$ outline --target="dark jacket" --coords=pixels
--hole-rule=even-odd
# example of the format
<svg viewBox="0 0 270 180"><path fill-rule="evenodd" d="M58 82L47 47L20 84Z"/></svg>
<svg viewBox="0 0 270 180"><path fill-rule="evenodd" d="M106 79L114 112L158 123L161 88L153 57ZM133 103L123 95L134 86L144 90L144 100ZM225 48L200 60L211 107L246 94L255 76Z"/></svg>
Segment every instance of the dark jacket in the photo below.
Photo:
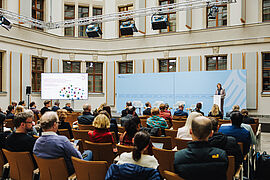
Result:
<svg viewBox="0 0 270 180"><path fill-rule="evenodd" d="M211 146L225 150L227 155L230 156L234 156L235 158L235 170L237 170L242 162L243 162L243 155L241 151L240 147L237 142L235 138L234 137L225 135L221 133L217 132L218 133L214 133L212 137L208 140L211 145Z"/></svg>
<svg viewBox="0 0 270 180"><path fill-rule="evenodd" d="M83 115L79 116L77 119L79 124L88 125L92 125L93 122L95 117L89 112L83 112Z"/></svg>
<svg viewBox="0 0 270 180"><path fill-rule="evenodd" d="M175 171L178 175L186 180L197 180L201 179L214 180L226 180L226 173L228 165L228 161L227 156L225 151L211 146L209 142L203 141L193 141L188 144L188 148L179 151L175 153L175 157L174 164Z"/></svg>
<svg viewBox="0 0 270 180"><path fill-rule="evenodd" d="M128 108L127 110L127 108L121 111L121 117L123 117L127 115Z"/></svg>
<svg viewBox="0 0 270 180"><path fill-rule="evenodd" d="M119 142L118 129L118 127L117 122L115 118L111 118L110 123L110 132L114 132L115 134L116 139L117 143Z"/></svg>
<svg viewBox="0 0 270 180"><path fill-rule="evenodd" d="M248 124L254 124L255 122L255 120L254 119L247 116L244 116L243 119L243 123Z"/></svg>
<svg viewBox="0 0 270 180"><path fill-rule="evenodd" d="M223 119L223 115L221 111L220 110L218 115L212 115L212 112L209 112L208 117L217 117L221 119Z"/></svg>
<svg viewBox="0 0 270 180"><path fill-rule="evenodd" d="M188 117L188 113L179 109L178 110L174 112L174 116L184 116Z"/></svg>
<svg viewBox="0 0 270 180"><path fill-rule="evenodd" d="M70 139L73 139L73 136L72 129L69 123L67 122L61 122L61 123L58 127L58 129L68 129L70 137Z"/></svg>
<svg viewBox="0 0 270 180"><path fill-rule="evenodd" d="M48 109L50 108L44 107L40 110L40 112L42 116L45 112L50 111L52 110Z"/></svg>
<svg viewBox="0 0 270 180"><path fill-rule="evenodd" d="M55 112L60 109L58 106L53 106L52 109L52 111L56 111Z"/></svg>
<svg viewBox="0 0 270 180"><path fill-rule="evenodd" d="M132 119L133 117L133 115L132 114L128 114L125 116L120 118L120 122L122 127L124 127L125 122L126 122Z"/></svg>
<svg viewBox="0 0 270 180"><path fill-rule="evenodd" d="M72 113L73 111L74 110L70 107L66 106L62 108L65 109L69 112Z"/></svg>
<svg viewBox="0 0 270 180"><path fill-rule="evenodd" d="M105 180L160 180L162 179L157 169L148 168L133 164L124 164L120 165L112 164L108 170L106 175Z"/></svg>
<svg viewBox="0 0 270 180"><path fill-rule="evenodd" d="M204 116L204 112L203 112L198 109L195 110L195 111L202 114L202 116Z"/></svg>
<svg viewBox="0 0 270 180"><path fill-rule="evenodd" d="M151 108L147 108L143 111L143 115L151 115Z"/></svg>
<svg viewBox="0 0 270 180"><path fill-rule="evenodd" d="M6 119L14 119L14 116L16 116L12 113L7 113L6 115Z"/></svg>

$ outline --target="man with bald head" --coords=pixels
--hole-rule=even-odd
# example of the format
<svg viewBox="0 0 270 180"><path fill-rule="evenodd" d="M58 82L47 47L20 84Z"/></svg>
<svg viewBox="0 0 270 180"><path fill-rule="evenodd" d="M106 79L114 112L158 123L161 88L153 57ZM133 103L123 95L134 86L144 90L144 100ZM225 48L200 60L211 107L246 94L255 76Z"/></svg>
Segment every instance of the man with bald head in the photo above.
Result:
<svg viewBox="0 0 270 180"><path fill-rule="evenodd" d="M174 164L175 172L181 177L188 180L196 180L200 179L215 180L217 179L222 180L226 180L226 173L228 165L228 161L226 153L222 150L211 146L208 141L208 138L213 134L211 121L207 117L201 116L195 118L192 122L192 127L191 125L190 133L192 137L192 142L188 142L188 147L175 153L175 157Z"/></svg>

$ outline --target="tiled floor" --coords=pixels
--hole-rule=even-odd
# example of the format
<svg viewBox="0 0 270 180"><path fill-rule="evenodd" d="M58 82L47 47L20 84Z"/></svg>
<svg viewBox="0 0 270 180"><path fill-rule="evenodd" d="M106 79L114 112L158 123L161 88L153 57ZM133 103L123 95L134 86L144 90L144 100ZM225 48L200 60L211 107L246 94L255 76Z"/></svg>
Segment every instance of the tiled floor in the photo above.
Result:
<svg viewBox="0 0 270 180"><path fill-rule="evenodd" d="M269 154L270 154L270 133L262 133L261 136L261 148L262 152L265 151Z"/></svg>

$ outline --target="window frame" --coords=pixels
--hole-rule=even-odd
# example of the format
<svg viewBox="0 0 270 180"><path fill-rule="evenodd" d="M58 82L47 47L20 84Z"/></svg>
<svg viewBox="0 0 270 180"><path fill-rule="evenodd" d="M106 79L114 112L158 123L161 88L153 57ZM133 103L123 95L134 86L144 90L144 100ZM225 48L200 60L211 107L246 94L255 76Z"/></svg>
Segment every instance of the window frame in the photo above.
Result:
<svg viewBox="0 0 270 180"><path fill-rule="evenodd" d="M213 56L206 56L206 71L214 71L223 70L227 70L228 68L227 69L228 61L228 55L217 55ZM224 69L218 69L218 57L226 57L226 68ZM209 70L208 67L208 58L214 58L215 56L216 60L216 64L215 62L216 65L216 69L214 70Z"/></svg>
<svg viewBox="0 0 270 180"><path fill-rule="evenodd" d="M75 5L68 4L64 4L64 16L64 20L70 20L75 19L75 12L76 14L75 9L76 11ZM73 27L68 27L64 28L64 36L71 37L75 37L75 26L71 26ZM74 7L74 12L73 17L67 17L65 16L66 14L65 13L68 12L70 12L65 10L65 6L69 6L72 7L70 6ZM73 33L72 34L74 35L66 35L66 29L68 29L69 28L73 29Z"/></svg>
<svg viewBox="0 0 270 180"><path fill-rule="evenodd" d="M166 72L164 73L169 72L176 72L177 62L176 58L169 58L165 59L158 59L159 73L163 73ZM161 66L160 65L161 61L167 61L167 71L161 71ZM169 71L170 64L170 60L174 60L175 62L175 66L174 64L175 70L176 71Z"/></svg>
<svg viewBox="0 0 270 180"><path fill-rule="evenodd" d="M3 81L3 59L4 53L2 52L0 52L0 78L1 76L0 81L0 92L4 91L3 90L3 83L2 85Z"/></svg>
<svg viewBox="0 0 270 180"><path fill-rule="evenodd" d="M3 0L0 0L0 8L3 8Z"/></svg>
<svg viewBox="0 0 270 180"><path fill-rule="evenodd" d="M89 78L88 81L88 93L103 93L103 67L104 63L102 62L87 61L86 64L86 70L87 68L87 64L89 63L93 63L93 73L90 73L86 71L87 75L88 73L88 78L90 75L93 76L93 91L90 91L89 84ZM96 85L95 87L96 82L95 80L96 76L100 76L101 78L101 91L96 91L95 89ZM100 73L96 73L95 71L96 67L95 69L96 64L102 64L102 72Z"/></svg>
<svg viewBox="0 0 270 180"><path fill-rule="evenodd" d="M269 22L270 20L269 18L269 20L265 20L264 17L265 13L264 15L264 4L265 0L262 0L262 21L265 22ZM270 4L269 7L270 9ZM266 13L269 14L270 14L270 13ZM267 7L268 7L268 6L267 5Z"/></svg>
<svg viewBox="0 0 270 180"><path fill-rule="evenodd" d="M44 21L45 17L45 9L44 11L45 5L45 0L40 0L42 1L41 6L41 7L39 10L37 7L37 1L39 0L32 0L32 18L39 20ZM37 26L32 26L33 29L39 30L43 30L43 28L35 27ZM37 12L41 13L41 17L43 17L38 19L37 14L37 13ZM33 7L33 2L35 2L35 7ZM33 11L35 11L35 15L34 16Z"/></svg>
<svg viewBox="0 0 270 180"><path fill-rule="evenodd" d="M133 61L126 61L122 62L118 62L118 74L133 74L134 68L133 70L134 66ZM129 62L130 63L132 63L132 72L130 73L127 72ZM121 73L120 69L121 65L121 64L125 64L125 73Z"/></svg>
<svg viewBox="0 0 270 180"><path fill-rule="evenodd" d="M264 75L263 75L265 70L269 71L269 75L270 73L270 67L266 68L264 68L264 63L265 59L264 58L264 54L269 54L270 57L270 51L266 51L268 52L263 52L261 53L262 65L262 92L265 93L269 93L270 91L270 90L264 90L264 83L265 85L264 80ZM269 86L270 85L270 81L268 81ZM270 80L270 76L268 76L269 78ZM267 60L270 61L270 59Z"/></svg>
<svg viewBox="0 0 270 180"><path fill-rule="evenodd" d="M89 14L90 10L89 6L87 6L79 5L78 8L78 18L79 18L85 17L83 15L87 14L86 18L87 17L89 17ZM88 37L87 36L85 32L87 25L82 25L78 26L78 37L84 38ZM87 8L88 9L88 13L84 13L79 11L80 9L81 8ZM81 26L82 27L84 27L83 30L83 36L80 36L81 29L80 31ZM80 12L82 15L82 17L80 16Z"/></svg>
<svg viewBox="0 0 270 180"><path fill-rule="evenodd" d="M212 27L209 27L209 24L208 19L209 21L208 16L208 9L210 9L210 7L207 7L206 10L206 28L211 28L224 27L228 26L228 8L227 4L223 4L225 5L217 5L217 7L226 7L227 9L227 16L226 23L227 21L226 25L220 25L219 27L218 23L219 21L218 17L219 11L216 17L216 21L215 19L216 22L216 25Z"/></svg>
<svg viewBox="0 0 270 180"><path fill-rule="evenodd" d="M121 35L120 27L122 23L123 22L135 20L132 18L128 18L130 19L120 20L119 21L119 28L118 26L119 31L119 35L120 39L122 37L133 37L133 35ZM134 8L133 4L129 4L124 6L119 6L118 8L118 12L130 11L128 10L130 6L131 8L132 6L132 10L134 10ZM120 11L120 9L124 8L123 9L125 10Z"/></svg>
<svg viewBox="0 0 270 180"><path fill-rule="evenodd" d="M63 60L63 73L81 73L82 67L81 69L81 61L65 60ZM79 63L80 64L79 68L80 66L80 68L79 72L74 72L72 71L73 67L72 63L73 64L74 63ZM64 68L65 70L64 65L65 62L70 62L71 64L70 72L64 72Z"/></svg>
<svg viewBox="0 0 270 180"><path fill-rule="evenodd" d="M32 67L31 65L31 70L32 74L31 72L32 81L31 79L32 92L41 92L41 79L40 80L40 89L37 88L38 83L37 82L38 78L37 77L39 73L41 78L41 76L41 74L45 72L45 63L46 59L45 58L41 58L34 56L32 56L31 59ZM42 60L43 66L43 70L36 70L38 69L37 66L37 60ZM35 75L35 82L33 85L33 72ZM33 69L33 63L35 63L35 69ZM36 62L33 62L34 61Z"/></svg>
<svg viewBox="0 0 270 180"><path fill-rule="evenodd" d="M162 32L162 30L159 30L160 33L169 33L176 32L176 24L175 26L175 31L170 31L171 27L169 26L171 25L167 26L167 32ZM167 19L169 23L170 21L170 15L175 14L175 17L176 18L178 18L176 16L176 12L171 12L173 13L166 13L161 15L167 15ZM159 0L159 5L161 5L161 2L167 1L169 3L167 4L172 4L176 2L173 0ZM176 19L175 20L175 25L177 21Z"/></svg>
<svg viewBox="0 0 270 180"><path fill-rule="evenodd" d="M104 14L103 13L103 8L101 7L93 7L92 10L92 16L96 16ZM101 10L101 14L94 14L94 10L96 9ZM102 22L101 22L99 23L98 24L99 28L100 26L101 32L102 30ZM102 34L98 37L94 37L97 38L102 38Z"/></svg>

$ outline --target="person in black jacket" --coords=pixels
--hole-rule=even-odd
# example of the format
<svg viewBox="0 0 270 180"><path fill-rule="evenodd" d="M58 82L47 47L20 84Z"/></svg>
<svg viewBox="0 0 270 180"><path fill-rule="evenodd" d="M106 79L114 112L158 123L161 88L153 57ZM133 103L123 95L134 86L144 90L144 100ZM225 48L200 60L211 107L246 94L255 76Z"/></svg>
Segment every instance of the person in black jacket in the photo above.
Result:
<svg viewBox="0 0 270 180"><path fill-rule="evenodd" d="M91 105L87 104L84 104L83 107L83 115L82 115L77 118L78 122L78 124L88 125L92 125L93 122L95 117L93 115L91 112Z"/></svg>
<svg viewBox="0 0 270 180"><path fill-rule="evenodd" d="M235 172L239 167L240 165L243 161L243 155L241 151L240 147L234 137L225 135L217 131L218 123L218 122L215 118L211 118L212 125L212 129L214 132L213 136L208 139L209 143L214 147L219 148L225 150L228 156L234 156L235 158Z"/></svg>
<svg viewBox="0 0 270 180"><path fill-rule="evenodd" d="M243 109L242 108L241 113L243 116L243 123L246 124L254 124L255 122L256 121L252 118L248 116L248 112L247 109Z"/></svg>
<svg viewBox="0 0 270 180"><path fill-rule="evenodd" d="M70 103L66 103L66 106L62 108L65 109L70 113L74 112L73 111L72 107L71 109L71 104Z"/></svg>
<svg viewBox="0 0 270 180"><path fill-rule="evenodd" d="M60 107L60 102L55 102L53 108L52 106L52 111L56 111L55 112L60 109L59 105Z"/></svg>
<svg viewBox="0 0 270 180"><path fill-rule="evenodd" d="M59 109L58 111L57 109L57 113L60 123L58 126L58 129L68 129L69 133L70 139L73 139L73 135L71 127L69 123L64 121L67 119L67 110L63 109Z"/></svg>
<svg viewBox="0 0 270 180"><path fill-rule="evenodd" d="M40 112L42 116L45 112L50 111L52 110L49 109L50 105L50 101L49 100L45 100L44 102L44 106L40 111Z"/></svg>
<svg viewBox="0 0 270 180"><path fill-rule="evenodd" d="M228 165L228 161L227 156L225 151L218 148L212 147L208 141L208 138L213 135L211 120L204 116L200 116L195 118L192 122L190 133L192 137L192 142L188 142L188 147L175 153L174 168L176 173L181 177L187 180L196 180L200 179L215 180L226 180L226 173Z"/></svg>
<svg viewBox="0 0 270 180"><path fill-rule="evenodd" d="M6 113L6 119L14 119L15 107L11 105L9 105L7 110Z"/></svg>
<svg viewBox="0 0 270 180"><path fill-rule="evenodd" d="M146 108L143 112L143 115L147 115L151 116L151 103L150 102L146 102L145 104Z"/></svg>
<svg viewBox="0 0 270 180"><path fill-rule="evenodd" d="M122 110L121 115L121 117L123 117L127 115L129 113L127 113L129 105L130 106L132 106L132 102L131 101L127 101L126 104L126 106L124 110Z"/></svg>

